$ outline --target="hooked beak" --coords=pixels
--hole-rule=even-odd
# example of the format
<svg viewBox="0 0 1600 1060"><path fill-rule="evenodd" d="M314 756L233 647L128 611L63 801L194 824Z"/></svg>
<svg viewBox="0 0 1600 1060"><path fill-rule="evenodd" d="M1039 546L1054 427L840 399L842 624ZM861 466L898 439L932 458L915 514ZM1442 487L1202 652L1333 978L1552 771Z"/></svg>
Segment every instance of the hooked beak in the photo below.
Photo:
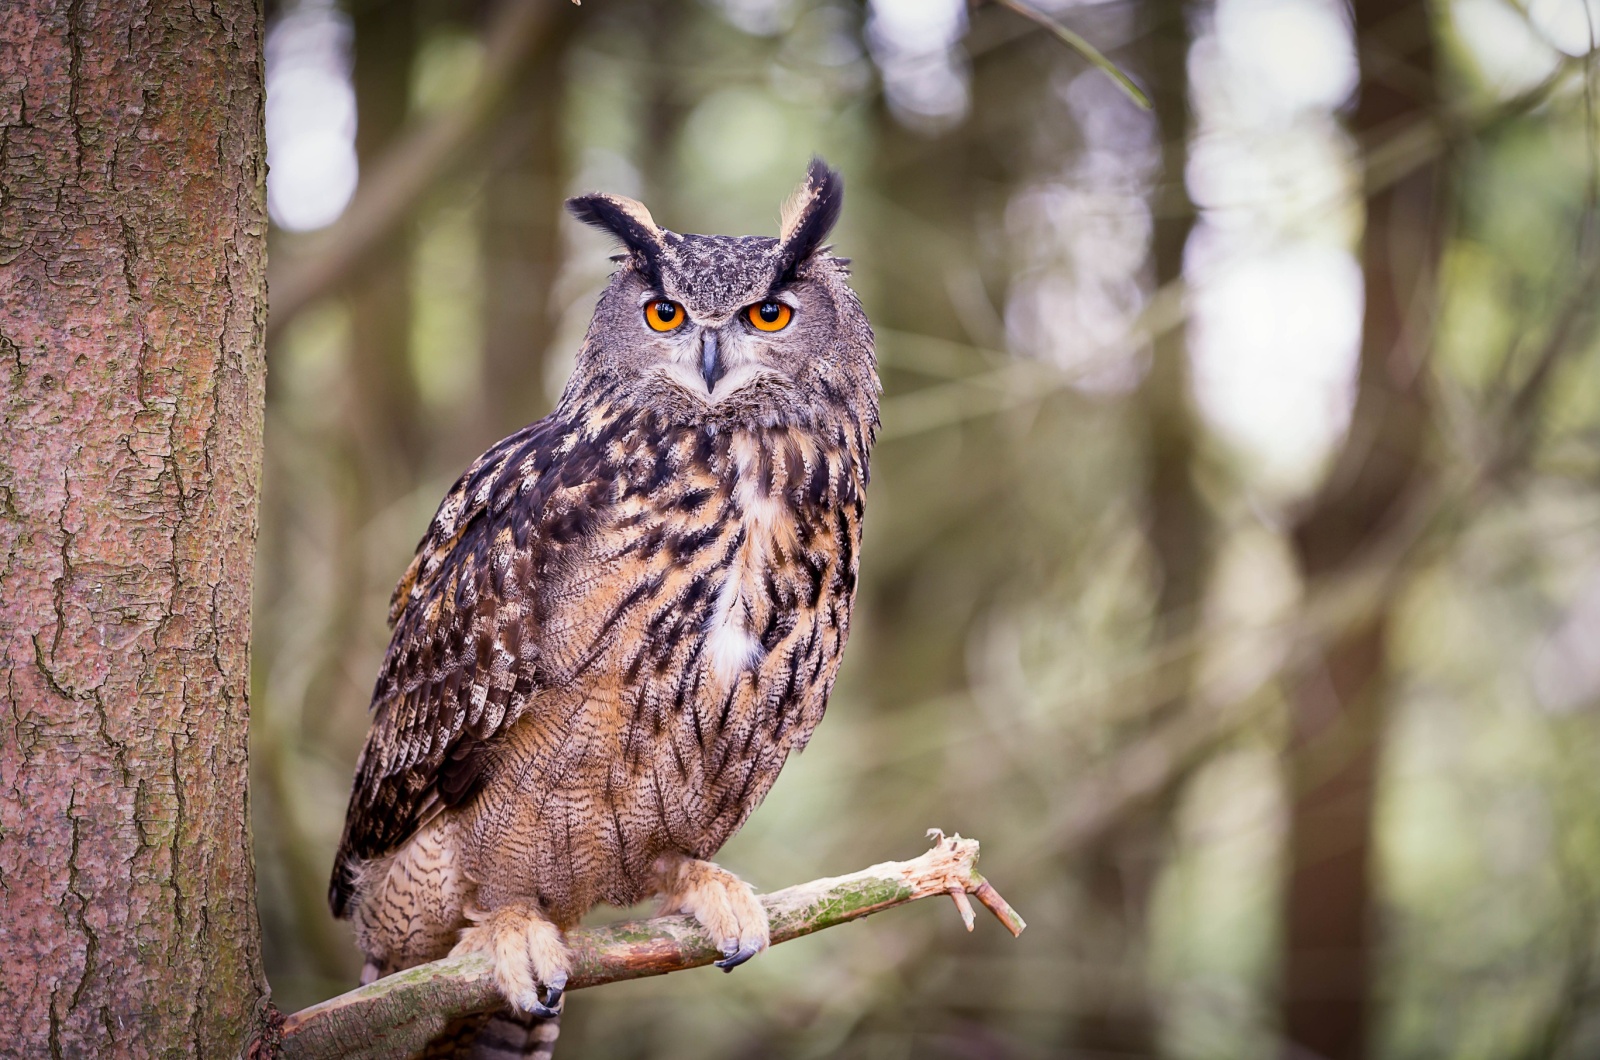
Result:
<svg viewBox="0 0 1600 1060"><path fill-rule="evenodd" d="M700 371L705 382L708 394L714 392L717 381L723 376L723 367L719 354L718 332L708 329L701 334L701 352Z"/></svg>

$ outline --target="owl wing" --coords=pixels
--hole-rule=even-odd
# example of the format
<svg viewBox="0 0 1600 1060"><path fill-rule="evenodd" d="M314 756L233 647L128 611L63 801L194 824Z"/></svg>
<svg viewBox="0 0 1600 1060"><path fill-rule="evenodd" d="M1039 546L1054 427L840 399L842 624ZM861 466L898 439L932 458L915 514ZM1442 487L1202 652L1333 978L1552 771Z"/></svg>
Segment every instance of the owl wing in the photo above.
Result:
<svg viewBox="0 0 1600 1060"><path fill-rule="evenodd" d="M539 688L537 571L550 543L571 536L573 475L571 436L547 419L506 438L479 458L457 481L441 504L390 604L392 637L373 692L371 727L358 763L341 843L335 861L329 897L335 916L343 916L354 893L356 865L396 850L437 812L468 800L481 784L495 743L527 710Z"/></svg>

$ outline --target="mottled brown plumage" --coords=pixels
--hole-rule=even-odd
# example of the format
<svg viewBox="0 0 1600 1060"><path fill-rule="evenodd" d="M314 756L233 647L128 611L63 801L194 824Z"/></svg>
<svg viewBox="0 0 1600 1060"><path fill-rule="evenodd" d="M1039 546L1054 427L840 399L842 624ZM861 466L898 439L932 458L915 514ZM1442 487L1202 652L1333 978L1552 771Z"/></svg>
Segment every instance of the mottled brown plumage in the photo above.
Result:
<svg viewBox="0 0 1600 1060"><path fill-rule="evenodd" d="M566 962L560 934L599 902L630 904L652 894L703 921L735 964L766 944L765 917L746 884L706 861L739 828L822 717L846 639L856 581L868 455L878 422L871 333L840 261L820 245L839 214L839 177L815 162L776 238L684 236L659 228L639 203L596 194L569 203L577 217L614 233L628 250L599 303L572 378L552 415L499 442L473 464L446 496L392 599L392 641L374 690L372 726L359 763L329 897L336 915L352 917L371 966L384 972L442 956L454 947L489 951L513 1010L546 1016L557 1005ZM666 300L684 317L664 332L645 315ZM760 328L753 307L793 314L779 331Z"/></svg>

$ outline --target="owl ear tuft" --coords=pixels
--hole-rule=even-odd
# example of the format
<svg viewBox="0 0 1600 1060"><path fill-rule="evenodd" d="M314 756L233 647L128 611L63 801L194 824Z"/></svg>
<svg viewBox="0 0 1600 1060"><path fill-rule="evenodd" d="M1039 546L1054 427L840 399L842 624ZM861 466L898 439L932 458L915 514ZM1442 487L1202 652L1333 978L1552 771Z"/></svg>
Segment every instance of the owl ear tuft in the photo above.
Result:
<svg viewBox="0 0 1600 1060"><path fill-rule="evenodd" d="M620 241L632 254L634 261L657 283L659 275L659 260L665 240L664 231L657 225L644 205L627 197L598 193L569 198L566 203L567 209L577 220L608 233Z"/></svg>
<svg viewBox="0 0 1600 1060"><path fill-rule="evenodd" d="M806 179L783 206L778 254L780 260L779 281L791 279L796 268L819 249L839 219L843 201L843 180L839 173L831 168L819 157L812 158Z"/></svg>

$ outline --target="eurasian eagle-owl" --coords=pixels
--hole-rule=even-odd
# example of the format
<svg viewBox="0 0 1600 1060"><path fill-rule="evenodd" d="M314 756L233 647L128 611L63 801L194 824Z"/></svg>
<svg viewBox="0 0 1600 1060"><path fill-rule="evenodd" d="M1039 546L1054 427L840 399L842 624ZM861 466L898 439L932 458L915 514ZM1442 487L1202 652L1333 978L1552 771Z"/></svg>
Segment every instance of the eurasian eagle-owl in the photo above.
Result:
<svg viewBox="0 0 1600 1060"><path fill-rule="evenodd" d="M487 952L509 1006L493 1041L477 1027L479 1052L531 1055L549 1046L569 964L561 934L600 901L624 906L658 894L665 910L691 913L719 943L729 969L768 945L766 915L747 883L708 861L764 798L789 754L803 747L823 714L849 630L878 391L872 335L842 261L822 245L843 205L840 176L815 159L775 238L683 235L659 227L639 202L599 193L569 200L570 212L624 244L555 412L489 448L448 491L391 601L392 639L373 692L371 728L359 761L329 894L334 914L352 919L372 977L459 951Z"/></svg>

